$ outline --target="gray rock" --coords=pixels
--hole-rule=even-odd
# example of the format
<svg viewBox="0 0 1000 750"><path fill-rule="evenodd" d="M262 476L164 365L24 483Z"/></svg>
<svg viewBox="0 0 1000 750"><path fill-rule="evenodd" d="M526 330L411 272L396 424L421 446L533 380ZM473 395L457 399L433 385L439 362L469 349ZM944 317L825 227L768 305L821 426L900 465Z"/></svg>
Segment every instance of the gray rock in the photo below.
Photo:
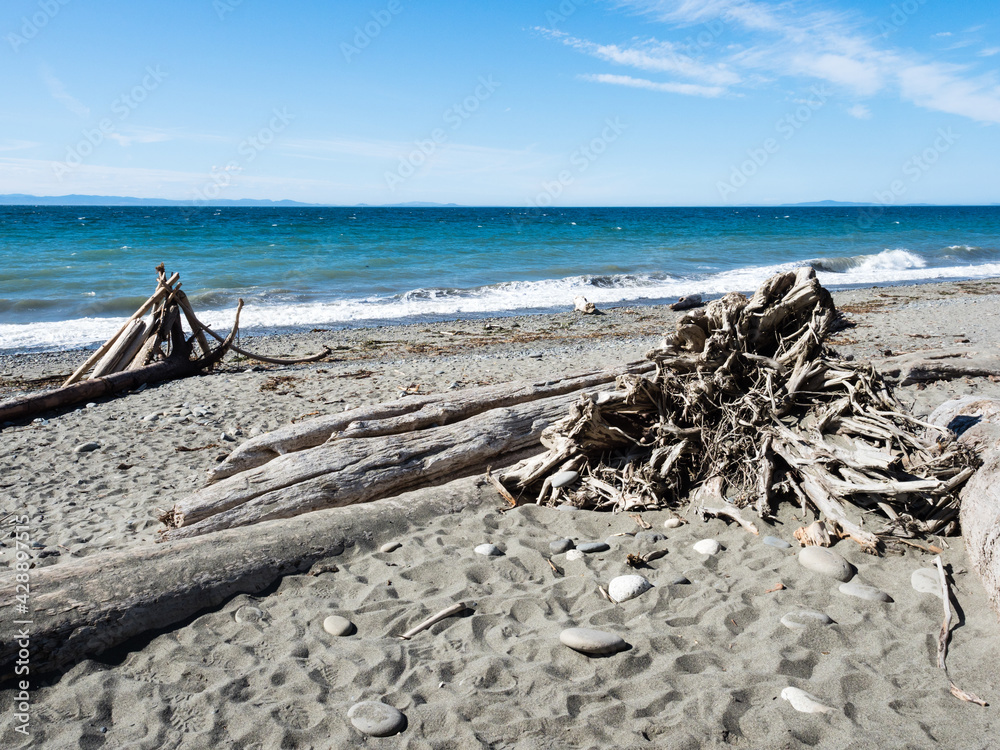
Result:
<svg viewBox="0 0 1000 750"><path fill-rule="evenodd" d="M654 586L643 576L633 574L631 575L618 576L610 581L607 590L610 597L613 601L620 603L637 597L644 593Z"/></svg>
<svg viewBox="0 0 1000 750"><path fill-rule="evenodd" d="M714 539L703 539L693 545L693 549L700 554L709 555L714 555L721 551L722 548L720 543Z"/></svg>
<svg viewBox="0 0 1000 750"><path fill-rule="evenodd" d="M576 549L583 553L596 553L608 551L610 547L606 542L589 542L577 545Z"/></svg>
<svg viewBox="0 0 1000 750"><path fill-rule="evenodd" d="M222 432L219 439L223 442L235 442L235 438L226 432Z"/></svg>
<svg viewBox="0 0 1000 750"><path fill-rule="evenodd" d="M586 628L571 628L561 631L559 638L561 643L579 652L590 655L599 655L616 653L628 648L628 644L619 636L602 631Z"/></svg>
<svg viewBox="0 0 1000 750"><path fill-rule="evenodd" d="M780 538L773 536L765 536L762 541L767 545L782 549L787 549L793 547L790 543Z"/></svg>
<svg viewBox="0 0 1000 750"><path fill-rule="evenodd" d="M354 624L348 619L338 615L332 615L325 618L323 622L323 629L332 636L344 636L354 632L355 628Z"/></svg>
<svg viewBox="0 0 1000 750"><path fill-rule="evenodd" d="M799 563L804 567L808 569L844 582L851 581L857 570L839 554L824 547L810 546L800 550L798 557Z"/></svg>
<svg viewBox="0 0 1000 750"><path fill-rule="evenodd" d="M348 716L353 726L361 732L369 736L382 737L392 736L401 732L406 728L407 722L405 715L397 709L384 703L375 701L364 701L356 704L349 709Z"/></svg>
<svg viewBox="0 0 1000 750"><path fill-rule="evenodd" d="M75 449L75 453L80 454L95 451L100 449L100 444L92 441L78 445Z"/></svg>
<svg viewBox="0 0 1000 750"><path fill-rule="evenodd" d="M855 582L844 582L839 587L839 591L844 594L870 601L891 602L894 600L887 593L875 587L868 585Z"/></svg>
<svg viewBox="0 0 1000 750"><path fill-rule="evenodd" d="M835 624L829 616L822 612L806 610L798 610L786 614L780 620L781 624L790 629L807 629L811 627Z"/></svg>
<svg viewBox="0 0 1000 750"><path fill-rule="evenodd" d="M492 544L486 543L479 545L474 548L474 553L485 556L502 556L504 553L499 548Z"/></svg>
<svg viewBox="0 0 1000 750"><path fill-rule="evenodd" d="M398 541L390 541L382 545L379 549L379 553L390 553L398 549L403 545Z"/></svg>
<svg viewBox="0 0 1000 750"><path fill-rule="evenodd" d="M921 568L913 571L911 575L911 585L914 590L920 593L931 594L943 599L943 594L942 587L938 570L934 568Z"/></svg>
<svg viewBox="0 0 1000 750"><path fill-rule="evenodd" d="M552 475L550 479L552 488L560 488L573 483L579 478L579 473L575 471L561 471Z"/></svg>
<svg viewBox="0 0 1000 750"><path fill-rule="evenodd" d="M664 535L654 531L648 530L637 532L634 538L636 542L643 544L655 544L664 541L668 538Z"/></svg>
<svg viewBox="0 0 1000 750"><path fill-rule="evenodd" d="M574 542L568 538L563 538L549 543L550 551L554 554L558 554L566 552L569 550L574 548Z"/></svg>

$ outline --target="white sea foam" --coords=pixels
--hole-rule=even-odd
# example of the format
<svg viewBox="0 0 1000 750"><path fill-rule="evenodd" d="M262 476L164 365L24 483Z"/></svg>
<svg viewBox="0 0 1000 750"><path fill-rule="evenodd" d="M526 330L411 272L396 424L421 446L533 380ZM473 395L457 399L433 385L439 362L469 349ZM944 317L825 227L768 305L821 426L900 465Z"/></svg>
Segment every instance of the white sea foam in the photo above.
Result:
<svg viewBox="0 0 1000 750"><path fill-rule="evenodd" d="M689 294L720 295L730 291L750 292L775 273L803 266L803 262L734 269L691 277L632 274L609 276L581 276L535 281L514 281L468 290L422 289L399 295L276 305L250 304L241 313L241 329L251 334L291 328L332 327L364 324L368 322L422 320L568 309L578 294L600 306L662 302ZM902 247L872 255L812 261L821 282L828 287L988 277L1000 277L1000 263L930 267L922 257ZM0 351L32 351L77 348L103 342L119 328L126 318L81 318L67 321L24 324L0 324ZM199 310L199 318L220 332L228 330L234 316L234 308Z"/></svg>

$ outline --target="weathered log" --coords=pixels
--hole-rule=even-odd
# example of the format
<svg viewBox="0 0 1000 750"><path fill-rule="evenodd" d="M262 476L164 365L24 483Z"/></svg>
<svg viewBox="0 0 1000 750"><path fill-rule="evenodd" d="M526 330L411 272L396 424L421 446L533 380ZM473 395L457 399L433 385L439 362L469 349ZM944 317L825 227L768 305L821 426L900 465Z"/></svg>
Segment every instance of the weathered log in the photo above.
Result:
<svg viewBox="0 0 1000 750"><path fill-rule="evenodd" d="M984 462L961 490L960 520L967 556L971 565L980 577L992 607L1000 616L1000 400L967 397L942 404L927 421L959 433L959 441L978 451Z"/></svg>
<svg viewBox="0 0 1000 750"><path fill-rule="evenodd" d="M982 351L969 347L957 347L944 349L918 351L890 358L881 368L884 374L899 380L901 385L942 380L951 380L963 377L977 377L1000 376L1000 354L989 351Z"/></svg>
<svg viewBox="0 0 1000 750"><path fill-rule="evenodd" d="M314 562L341 554L345 547L390 525L394 533L480 501L476 478L456 481L427 493L416 493L359 507L317 512L301 517L263 523L250 529L236 529L167 544L148 544L127 550L101 553L33 570L31 606L31 667L33 675L61 669L85 658L92 657L147 631L168 627L221 604L236 594L258 594L283 576L307 571ZM14 638L0 642L0 682L13 676L19 648ZM14 571L0 574L0 591L13 592L16 586Z"/></svg>
<svg viewBox="0 0 1000 750"><path fill-rule="evenodd" d="M669 309L676 311L682 311L699 307L704 304L702 296L698 293L693 295L685 296L680 297L676 302L669 305Z"/></svg>
<svg viewBox="0 0 1000 750"><path fill-rule="evenodd" d="M206 487L178 503L160 519L169 527L162 535L163 540L179 539L277 518L285 518L320 509L367 502L416 488L437 484L471 473L481 473L485 466L518 457L538 444L541 432L580 395L571 393L506 408L494 409L455 424L395 435L353 439L336 439L313 449L286 455L257 468Z"/></svg>
<svg viewBox="0 0 1000 750"><path fill-rule="evenodd" d="M216 481L262 465L282 455L316 447L346 430L349 426L376 423L382 432L369 434L391 434L390 430L400 432L432 424L444 425L495 408L501 408L610 383L622 374L648 372L655 366L647 362L633 362L620 367L544 381L507 383L421 396L408 396L392 402L360 407L338 414L325 416L286 426L244 442L221 463L210 471L210 481ZM388 421L406 415L414 415L411 423ZM447 415L438 407L447 405Z"/></svg>

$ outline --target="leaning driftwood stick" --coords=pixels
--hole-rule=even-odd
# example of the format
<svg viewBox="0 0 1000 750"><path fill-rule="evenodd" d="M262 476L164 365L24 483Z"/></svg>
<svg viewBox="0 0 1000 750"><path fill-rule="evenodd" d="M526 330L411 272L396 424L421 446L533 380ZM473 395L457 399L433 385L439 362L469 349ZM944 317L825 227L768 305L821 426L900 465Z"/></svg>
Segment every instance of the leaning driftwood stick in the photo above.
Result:
<svg viewBox="0 0 1000 750"><path fill-rule="evenodd" d="M479 473L487 463L510 460L537 445L542 431L579 395L571 393L539 401L489 411L457 423L401 435L337 440L310 450L287 455L252 470L207 487L176 503L173 509L160 519L169 527L162 535L163 540L179 539L271 519L290 517L319 509L363 503L412 489L441 483L471 473Z"/></svg>
<svg viewBox="0 0 1000 750"><path fill-rule="evenodd" d="M950 632L951 616L951 607L950 603L951 595L947 579L940 557L938 555L935 560L942 586L942 595L944 610L944 615L941 629L939 633L937 655L938 665L944 672L949 682L950 692L958 699L985 707L987 703L974 694L965 691L958 687L950 677L946 664L947 648Z"/></svg>
<svg viewBox="0 0 1000 750"><path fill-rule="evenodd" d="M392 402L361 407L338 414L325 416L284 427L244 442L223 462L210 471L210 481L216 481L263 465L279 456L319 446L353 424L376 423L410 414L416 414L444 403L459 406L450 413L449 421L454 421L494 408L506 407L610 383L623 374L649 372L655 366L647 362L633 362L620 367L545 381L508 383L422 396L409 396Z"/></svg>
<svg viewBox="0 0 1000 750"><path fill-rule="evenodd" d="M158 302L171 291L171 287L179 280L179 274L175 273L136 311L109 340L96 351L63 383L63 387L69 386L79 380L91 367L96 362L114 345L117 340L133 321L143 316Z"/></svg>
<svg viewBox="0 0 1000 750"><path fill-rule="evenodd" d="M399 636L400 639L407 640L418 633L423 631L442 620L455 615L463 611L467 608L464 602L458 602L442 610Z"/></svg>
<svg viewBox="0 0 1000 750"><path fill-rule="evenodd" d="M737 508L709 508L701 505L697 510L697 514L703 518L709 516L721 519L728 519L734 521L747 531L755 535L759 535L759 531L755 524L745 519Z"/></svg>

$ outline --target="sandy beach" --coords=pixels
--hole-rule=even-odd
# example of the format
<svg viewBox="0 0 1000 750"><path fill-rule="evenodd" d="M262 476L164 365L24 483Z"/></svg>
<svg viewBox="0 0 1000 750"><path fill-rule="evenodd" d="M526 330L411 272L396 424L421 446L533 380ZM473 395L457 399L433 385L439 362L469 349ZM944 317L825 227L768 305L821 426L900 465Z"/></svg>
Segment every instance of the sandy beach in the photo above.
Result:
<svg viewBox="0 0 1000 750"><path fill-rule="evenodd" d="M359 745L392 748L992 748L999 743L1000 627L958 537L933 537L953 578L958 608L947 662L954 682L992 704L986 708L957 700L935 660L942 599L913 589L911 574L932 567L934 556L911 546L871 558L846 539L833 548L858 569L857 580L887 592L892 602L867 601L840 593L834 581L799 565L793 531L815 518L787 504L757 538L735 525L694 519L683 509L641 513L646 529L628 516L527 506L509 510L482 475L341 511L345 551L319 574L288 576L261 596L238 595L218 608L47 677L32 675L29 735L13 731L14 685L2 689L4 748L327 748ZM681 315L662 307L621 307L596 317L564 313L241 339L243 348L274 356L302 356L330 347L331 357L313 364L273 367L230 356L217 371L0 427L2 514L27 514L38 568L156 541L160 513L205 484L207 471L244 440L292 422L403 397L516 380L543 379L640 360ZM853 324L828 343L840 353L881 366L902 353L961 345L995 349L1000 341L1000 281L972 281L836 291L835 302ZM0 399L58 383L87 356L80 351L0 357ZM895 395L921 419L949 398L972 394L1000 398L1000 381L985 377L899 387ZM382 701L405 715L404 730L386 739L368 736L354 727L347 711L361 701ZM560 643L561 630L590 627L620 635L630 648L595 659ZM654 588L618 605L600 594L614 576L643 574ZM786 687L803 689L833 711L803 714L781 696ZM398 635L456 601L467 609L404 641ZM552 542L607 542L608 550L578 556L552 550ZM797 627L786 615L808 610L827 614L833 623ZM626 554L667 550L639 571L626 565ZM328 616L346 617L354 628L338 637L323 629ZM700 539L716 539L722 550L709 556L692 549ZM0 566L11 568L15 553L4 529ZM477 545L495 544L502 556L476 554ZM793 544L784 548L762 541L767 535ZM669 529L663 523L678 515L686 522Z"/></svg>

